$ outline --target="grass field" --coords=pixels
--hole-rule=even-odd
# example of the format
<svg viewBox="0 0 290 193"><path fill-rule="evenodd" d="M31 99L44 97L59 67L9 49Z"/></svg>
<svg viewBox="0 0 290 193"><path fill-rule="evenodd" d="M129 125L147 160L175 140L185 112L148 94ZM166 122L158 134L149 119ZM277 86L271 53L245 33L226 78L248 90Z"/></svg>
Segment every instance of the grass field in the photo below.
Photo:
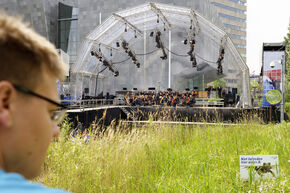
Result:
<svg viewBox="0 0 290 193"><path fill-rule="evenodd" d="M289 192L290 157L289 150L289 123L264 125L252 124L232 126L209 126L155 125L137 126L120 125L116 128L109 128L100 136L86 144L81 140L74 141L68 140L67 133L70 126L64 126L61 137L57 142L53 142L48 152L42 174L37 181L51 187L62 188L77 193L102 192L201 192ZM239 155L272 155L279 155L279 178L272 180L251 180L247 182L241 182L239 175Z"/></svg>

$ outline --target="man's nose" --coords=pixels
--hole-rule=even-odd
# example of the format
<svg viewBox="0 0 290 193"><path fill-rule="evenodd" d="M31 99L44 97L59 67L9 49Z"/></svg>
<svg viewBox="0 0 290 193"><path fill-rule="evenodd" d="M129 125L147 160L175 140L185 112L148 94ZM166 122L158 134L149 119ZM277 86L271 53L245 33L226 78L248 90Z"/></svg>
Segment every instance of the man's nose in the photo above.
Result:
<svg viewBox="0 0 290 193"><path fill-rule="evenodd" d="M53 123L52 132L53 138L55 138L59 137L60 133L60 129L58 125L55 123Z"/></svg>

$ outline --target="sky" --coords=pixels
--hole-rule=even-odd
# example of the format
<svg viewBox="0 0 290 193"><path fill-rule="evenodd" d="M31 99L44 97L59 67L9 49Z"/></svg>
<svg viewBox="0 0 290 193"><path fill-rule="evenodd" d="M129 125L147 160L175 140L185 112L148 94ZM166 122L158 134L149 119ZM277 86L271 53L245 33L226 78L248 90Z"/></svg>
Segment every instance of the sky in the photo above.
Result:
<svg viewBox="0 0 290 193"><path fill-rule="evenodd" d="M247 0L247 65L249 66L249 70L250 74L254 71L255 74L259 74L261 69L262 61L262 46L263 42L269 43L274 42L282 42L287 33L290 19L290 0Z"/></svg>

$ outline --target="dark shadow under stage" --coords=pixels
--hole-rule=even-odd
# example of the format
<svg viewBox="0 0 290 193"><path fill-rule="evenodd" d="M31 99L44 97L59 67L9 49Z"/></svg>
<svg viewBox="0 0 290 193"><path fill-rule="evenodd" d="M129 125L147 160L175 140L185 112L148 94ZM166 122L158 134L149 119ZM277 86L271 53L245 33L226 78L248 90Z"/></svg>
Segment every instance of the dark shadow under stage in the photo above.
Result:
<svg viewBox="0 0 290 193"><path fill-rule="evenodd" d="M102 107L79 109L68 110L68 116L72 122L76 125L76 117L78 117L79 121L82 122L84 127L87 128L94 122L99 125L103 125L105 126L110 125L114 119L117 124L120 120L141 121L145 121L149 120L156 121L166 121L189 122L197 122L220 123L237 123L247 121L257 121L261 123L279 122L280 118L280 113L279 109L272 108L272 112L270 112L270 108L248 108L218 107L181 107L147 106L138 107L134 106L102 106Z"/></svg>

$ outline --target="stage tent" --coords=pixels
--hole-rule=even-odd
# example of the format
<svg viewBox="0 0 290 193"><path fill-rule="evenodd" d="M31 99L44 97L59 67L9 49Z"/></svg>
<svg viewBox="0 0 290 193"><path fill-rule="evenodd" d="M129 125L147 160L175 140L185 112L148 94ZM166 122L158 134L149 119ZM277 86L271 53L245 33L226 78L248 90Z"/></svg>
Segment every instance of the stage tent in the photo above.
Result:
<svg viewBox="0 0 290 193"><path fill-rule="evenodd" d="M191 89L197 85L201 91L206 87L207 83L226 76L230 71L237 81L237 88L241 101L240 105L244 107L250 106L249 71L247 66L228 35L225 31L204 17L193 9L158 3L147 3L139 6L114 13L101 24L92 31L85 39L80 47L76 63L71 67L73 90L72 94L78 98L84 94L91 96L96 96L102 92L111 94L126 87L128 91L136 88L139 90L146 90L150 87L154 87L157 90L165 90L168 88L181 91L188 87ZM195 43L193 53L197 62L197 67L192 67L192 62L188 53L190 49L189 41L194 39ZM225 54L222 62L223 70L223 74L217 74L217 62L222 48L224 48ZM133 63L132 59L122 46L122 42L126 42L128 47L132 52L140 66L139 68ZM156 47L156 34L159 33L164 50ZM100 60L91 54L92 51L103 58ZM164 56L164 51L168 59L162 60L160 57ZM104 64L104 60L108 62L112 70ZM183 42L187 39L187 45ZM119 76L115 76L117 70Z"/></svg>

